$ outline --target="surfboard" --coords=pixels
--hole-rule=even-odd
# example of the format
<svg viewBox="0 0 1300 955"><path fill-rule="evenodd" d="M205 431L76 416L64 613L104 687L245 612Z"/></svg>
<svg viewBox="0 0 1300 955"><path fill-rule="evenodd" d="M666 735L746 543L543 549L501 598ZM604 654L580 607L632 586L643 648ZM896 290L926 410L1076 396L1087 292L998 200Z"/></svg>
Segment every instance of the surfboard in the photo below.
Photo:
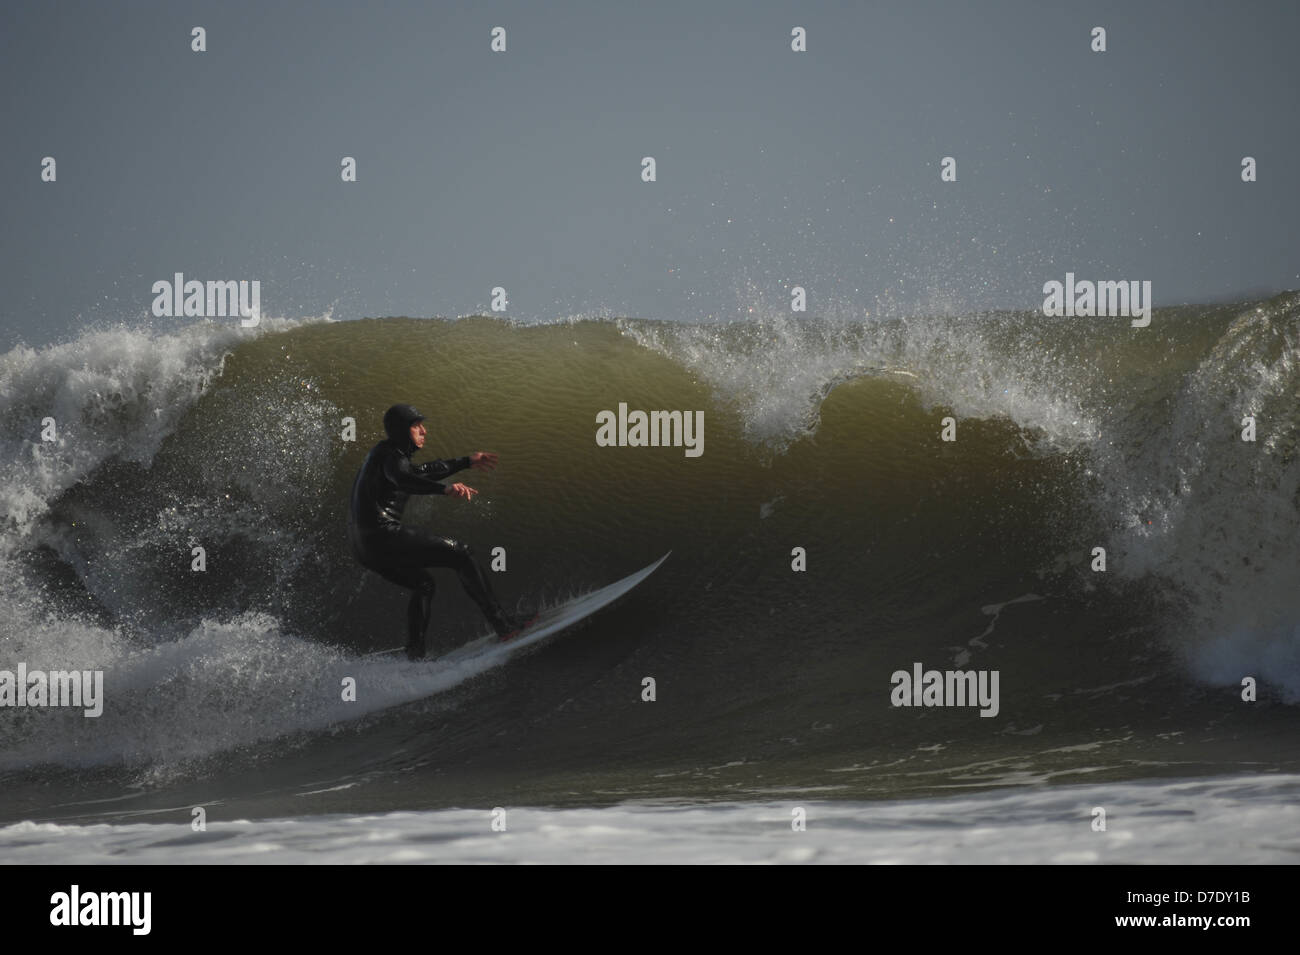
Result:
<svg viewBox="0 0 1300 955"><path fill-rule="evenodd" d="M671 550L649 565L611 584L540 612L535 620L509 640L504 641L492 633L472 641L444 655L420 662L437 662L441 664L454 664L485 656L507 656L533 645L556 633L576 624L612 603L632 590L647 578L671 555ZM404 647L368 653L366 657L404 653Z"/></svg>

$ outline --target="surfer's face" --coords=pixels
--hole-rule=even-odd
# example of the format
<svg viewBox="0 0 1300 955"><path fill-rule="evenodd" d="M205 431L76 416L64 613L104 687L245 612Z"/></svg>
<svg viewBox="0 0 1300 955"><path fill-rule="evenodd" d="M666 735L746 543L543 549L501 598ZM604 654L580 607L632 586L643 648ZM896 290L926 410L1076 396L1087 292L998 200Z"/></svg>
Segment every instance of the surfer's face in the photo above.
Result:
<svg viewBox="0 0 1300 955"><path fill-rule="evenodd" d="M417 422L410 426L409 430L411 441L417 449L423 448L427 434L427 430L422 422Z"/></svg>

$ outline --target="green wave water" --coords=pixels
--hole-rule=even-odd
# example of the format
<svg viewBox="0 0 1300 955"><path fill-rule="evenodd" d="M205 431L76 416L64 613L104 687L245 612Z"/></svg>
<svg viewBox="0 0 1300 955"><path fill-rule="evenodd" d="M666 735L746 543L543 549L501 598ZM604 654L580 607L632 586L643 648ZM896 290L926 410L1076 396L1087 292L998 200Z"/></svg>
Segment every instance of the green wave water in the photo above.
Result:
<svg viewBox="0 0 1300 955"><path fill-rule="evenodd" d="M38 806L37 789L57 778L84 789L218 787L273 812L300 782L334 774L359 783L319 802L324 809L456 804L490 781L543 804L637 797L707 798L790 788L855 798L1040 781L1296 768L1292 706L1300 696L1300 563L1297 559L1300 299L1293 293L1257 304L1156 310L1151 326L1012 313L860 323L768 316L740 326L597 319L525 327L494 319L310 322L247 335L209 327L168 336L124 330L54 349L5 355L5 621L0 640L5 659L101 666L124 680L101 725L0 715L10 815ZM473 502L417 497L407 510L410 523L508 556L496 585L505 597L560 599L629 573L671 548L674 558L625 602L519 664L460 683L404 670L373 671L389 693L353 716L316 698L360 654L400 643L405 594L354 564L345 537L347 491L390 403L409 400L428 416L428 457L498 451L500 468L456 476L482 491ZM891 676L919 662L927 668L998 670L1002 701L994 720L968 708L891 707ZM627 408L704 413L703 454L676 447L600 447L598 412ZM436 601L438 647L450 648L481 630L477 612L448 573ZM44 448L32 430L48 408L61 422L61 444ZM1259 681L1259 703L1241 702L1242 677ZM204 547L207 571L191 571L192 547ZM1245 415L1255 417L1256 441L1240 440ZM658 686L654 704L640 698L646 676ZM237 718L213 732L224 705Z"/></svg>

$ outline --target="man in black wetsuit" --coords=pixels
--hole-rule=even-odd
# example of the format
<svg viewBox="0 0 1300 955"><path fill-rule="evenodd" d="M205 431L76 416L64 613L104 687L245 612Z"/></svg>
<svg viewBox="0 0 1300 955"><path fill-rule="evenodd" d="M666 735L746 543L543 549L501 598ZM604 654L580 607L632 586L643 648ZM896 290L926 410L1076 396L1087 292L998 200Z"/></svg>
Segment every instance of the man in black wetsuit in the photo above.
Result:
<svg viewBox="0 0 1300 955"><path fill-rule="evenodd" d="M455 496L469 501L477 491L461 483L444 486L437 480L469 467L490 470L497 465L498 455L483 451L450 461L438 460L413 466L409 456L424 446L427 432L421 414L410 405L398 404L389 408L382 419L387 437L372 448L354 482L350 502L349 539L354 554L362 565L412 592L408 610L407 656L414 660L424 657L426 632L436 587L430 567L454 568L467 594L476 602L499 636L507 638L524 623L503 611L486 576L467 545L400 525L409 494L433 494Z"/></svg>

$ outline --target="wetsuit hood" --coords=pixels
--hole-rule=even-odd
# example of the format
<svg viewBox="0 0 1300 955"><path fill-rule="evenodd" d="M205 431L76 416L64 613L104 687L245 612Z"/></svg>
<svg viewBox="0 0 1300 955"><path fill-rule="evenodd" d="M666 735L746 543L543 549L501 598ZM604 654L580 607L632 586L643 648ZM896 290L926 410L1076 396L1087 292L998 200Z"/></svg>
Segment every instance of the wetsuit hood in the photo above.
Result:
<svg viewBox="0 0 1300 955"><path fill-rule="evenodd" d="M413 424L426 419L414 407L408 404L395 404L386 411L383 420L384 430L389 440L399 448L409 454L415 446L410 437L409 429Z"/></svg>

